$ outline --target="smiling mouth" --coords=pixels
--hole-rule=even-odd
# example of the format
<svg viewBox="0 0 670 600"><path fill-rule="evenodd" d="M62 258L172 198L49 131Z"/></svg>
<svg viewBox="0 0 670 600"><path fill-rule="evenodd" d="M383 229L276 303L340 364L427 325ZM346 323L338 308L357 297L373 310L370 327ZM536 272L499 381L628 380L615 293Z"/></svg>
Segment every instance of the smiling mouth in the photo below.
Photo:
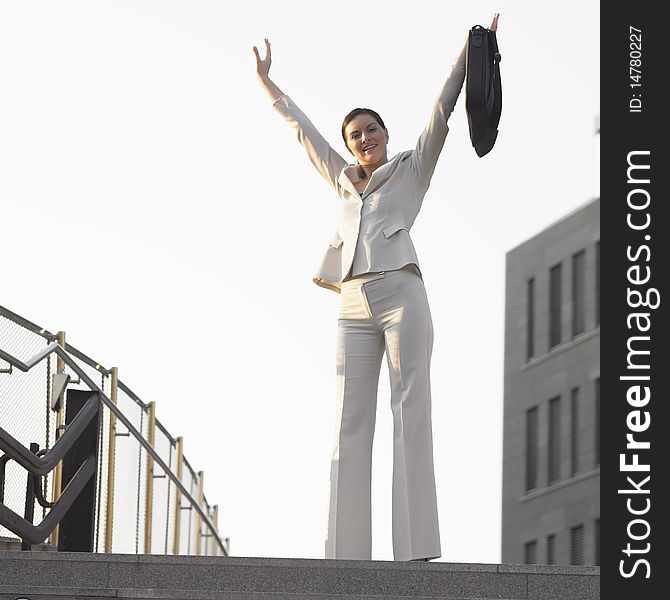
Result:
<svg viewBox="0 0 670 600"><path fill-rule="evenodd" d="M368 146L364 148L363 149L364 153L366 153L370 152L376 148L377 147L375 143L374 145Z"/></svg>

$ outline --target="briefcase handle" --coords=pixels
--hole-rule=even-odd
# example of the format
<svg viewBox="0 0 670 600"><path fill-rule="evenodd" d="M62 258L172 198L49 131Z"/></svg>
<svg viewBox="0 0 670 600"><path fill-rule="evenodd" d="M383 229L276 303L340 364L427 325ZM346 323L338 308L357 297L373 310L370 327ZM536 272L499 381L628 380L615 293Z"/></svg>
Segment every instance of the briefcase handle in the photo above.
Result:
<svg viewBox="0 0 670 600"><path fill-rule="evenodd" d="M497 41L496 32L489 29L480 25L476 25L471 28L472 31L486 31L488 36L492 43L494 62L501 63L501 55L499 51Z"/></svg>

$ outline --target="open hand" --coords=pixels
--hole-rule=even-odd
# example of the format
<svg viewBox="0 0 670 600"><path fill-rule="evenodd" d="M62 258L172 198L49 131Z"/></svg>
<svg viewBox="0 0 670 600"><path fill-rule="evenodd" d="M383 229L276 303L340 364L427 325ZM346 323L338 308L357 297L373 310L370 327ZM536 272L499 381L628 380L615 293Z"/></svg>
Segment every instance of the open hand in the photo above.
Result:
<svg viewBox="0 0 670 600"><path fill-rule="evenodd" d="M264 38L266 49L266 54L265 59L261 59L257 46L253 46L253 50L256 58L256 62L257 74L260 79L265 79L269 77L269 71L271 64L271 50L270 43L268 38Z"/></svg>

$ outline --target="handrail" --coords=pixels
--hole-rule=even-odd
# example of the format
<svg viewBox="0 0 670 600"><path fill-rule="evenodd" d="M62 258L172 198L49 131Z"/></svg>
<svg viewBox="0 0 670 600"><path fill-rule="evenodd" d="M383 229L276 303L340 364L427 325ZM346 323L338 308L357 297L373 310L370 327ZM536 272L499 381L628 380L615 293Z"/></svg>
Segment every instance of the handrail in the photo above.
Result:
<svg viewBox="0 0 670 600"><path fill-rule="evenodd" d="M111 370L107 369L70 344L66 342L65 345L65 350L69 353L80 359L83 362L91 367L96 369L104 375L109 375L111 372Z"/></svg>
<svg viewBox="0 0 670 600"><path fill-rule="evenodd" d="M0 450L4 451L13 459L28 471L39 476L43 476L49 473L77 441L79 437L97 413L99 400L96 393L92 392L89 398L53 446L43 457L37 455L27 449L4 429L0 426Z"/></svg>
<svg viewBox="0 0 670 600"><path fill-rule="evenodd" d="M127 395L137 404L144 410L148 410L148 404L144 403L132 390L121 381L118 381L118 388L120 389Z"/></svg>
<svg viewBox="0 0 670 600"><path fill-rule="evenodd" d="M34 366L53 352L56 352L56 349L60 347L58 342L52 342L32 357L25 362L21 361L0 348L0 359L5 361L24 372L29 371Z"/></svg>
<svg viewBox="0 0 670 600"><path fill-rule="evenodd" d="M88 365L94 368L102 374L106 376L110 374L111 370L104 367L70 344L66 342L65 349L68 353L72 354ZM148 405L141 400L126 384L119 380L117 384L120 389L143 410L148 410ZM156 418L156 425L168 439L174 446L175 440L162 423Z"/></svg>
<svg viewBox="0 0 670 600"><path fill-rule="evenodd" d="M34 525L4 505L0 502L0 523L18 535L25 541L31 544L38 544L43 542L62 519L65 514L70 508L89 480L95 473L97 468L95 457L89 457L79 468L42 522L38 525Z"/></svg>
<svg viewBox="0 0 670 600"><path fill-rule="evenodd" d="M19 325L28 330L49 340L53 341L57 337L47 330L35 324L21 316L2 306L0 306L0 316L5 316Z"/></svg>
<svg viewBox="0 0 670 600"><path fill-rule="evenodd" d="M228 550L208 515L195 500L187 489L151 445L147 442L124 414L104 393L90 378L86 373L57 342L52 342L34 356L24 362L0 348L0 358L22 371L26 372L45 358L53 353L61 357L64 362L79 376L81 380L93 390L98 392L100 400L106 405L153 458L196 510L213 535L219 547L227 557Z"/></svg>
<svg viewBox="0 0 670 600"><path fill-rule="evenodd" d="M35 334L41 336L50 341L55 340L57 336L4 307L0 305L0 316L5 316L16 323ZM105 376L109 375L111 371L92 359L77 348L66 342L65 346L65 350L76 357L89 366L96 369ZM126 384L119 380L118 387L139 406L145 411L147 406ZM162 423L156 418L156 425L168 439L173 446L176 440ZM191 469L192 473L196 473Z"/></svg>

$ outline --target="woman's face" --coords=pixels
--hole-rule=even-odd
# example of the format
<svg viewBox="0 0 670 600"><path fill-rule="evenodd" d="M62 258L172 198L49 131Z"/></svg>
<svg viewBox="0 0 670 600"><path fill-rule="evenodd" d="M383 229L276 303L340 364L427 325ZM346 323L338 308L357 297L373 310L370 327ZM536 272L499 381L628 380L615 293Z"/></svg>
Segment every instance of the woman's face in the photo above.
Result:
<svg viewBox="0 0 670 600"><path fill-rule="evenodd" d="M355 117L348 124L345 129L345 134L348 147L361 165L373 165L378 163L387 161L387 143L389 138L386 130L381 127L374 117L368 114L360 114Z"/></svg>

